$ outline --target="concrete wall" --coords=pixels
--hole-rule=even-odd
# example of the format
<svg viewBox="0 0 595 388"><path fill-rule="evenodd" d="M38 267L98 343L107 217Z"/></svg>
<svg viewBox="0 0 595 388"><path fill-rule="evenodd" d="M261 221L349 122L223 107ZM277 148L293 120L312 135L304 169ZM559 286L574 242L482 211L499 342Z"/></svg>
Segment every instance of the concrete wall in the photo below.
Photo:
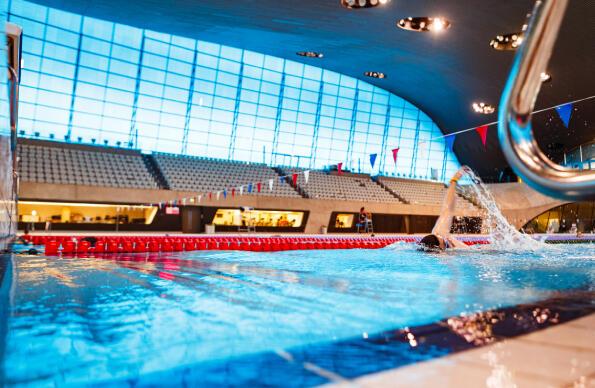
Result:
<svg viewBox="0 0 595 388"><path fill-rule="evenodd" d="M365 206L367 211L374 213L412 215L438 215L440 211L440 206L426 206L403 204L371 203L364 203L357 201L307 199L299 198L287 198L247 195L241 196L237 195L232 199L229 194L226 200L221 197L219 201L214 198L210 201L204 197L200 204L206 206L230 207L249 206L262 209L297 210L309 210L310 214L305 233L319 233L321 226L328 226L332 211L345 212L359 212L360 207ZM65 185L24 182L20 184L20 199L26 200L61 201L111 203L147 204L193 196L197 193L163 190L125 189L75 185ZM478 216L476 213L461 213L457 215Z"/></svg>
<svg viewBox="0 0 595 388"><path fill-rule="evenodd" d="M439 215L440 206L426 206L402 204L372 203L364 203L357 201L307 199L299 198L287 198L247 195L232 198L228 195L228 199L210 200L203 198L201 205L209 206L230 207L249 206L263 209L302 210L311 211L305 233L319 233L321 226L327 226L332 212L358 212L361 206L365 206L368 211L374 213L412 215ZM148 204L194 196L197 193L165 190L125 189L76 185L64 185L24 182L20 186L20 198L24 200L40 200L109 203ZM504 183L488 185L503 213L514 226L519 228L541 213L565 202L541 194L522 183ZM476 216L479 214L458 212L458 215Z"/></svg>
<svg viewBox="0 0 595 388"><path fill-rule="evenodd" d="M567 202L558 200L541 194L531 188L523 183L501 183L499 184L492 184L488 185L495 199L503 213L512 225L519 228L538 215L556 206L558 206Z"/></svg>

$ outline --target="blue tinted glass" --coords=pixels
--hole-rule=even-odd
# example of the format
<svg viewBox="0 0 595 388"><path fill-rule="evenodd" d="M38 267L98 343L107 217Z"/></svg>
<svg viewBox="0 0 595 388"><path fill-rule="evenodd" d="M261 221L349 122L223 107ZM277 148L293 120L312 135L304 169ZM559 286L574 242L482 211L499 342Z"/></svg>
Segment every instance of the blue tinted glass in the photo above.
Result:
<svg viewBox="0 0 595 388"><path fill-rule="evenodd" d="M404 99L365 82L321 68L254 52L178 36L146 30L48 8L21 0L12 0L10 20L24 27L20 127L29 137L40 131L41 137L61 139L68 133L73 138L81 136L84 142L107 140L109 144L134 142L138 149L235 159L256 162L275 163L275 154L280 153L300 156L300 167L319 168L342 161L364 172L399 174L405 176L428 177L432 168L445 172L444 179L459 167L456 157L447 150L439 128L426 114ZM373 172L369 163L369 153L378 153L378 162ZM395 167L390 150L397 147L401 150Z"/></svg>

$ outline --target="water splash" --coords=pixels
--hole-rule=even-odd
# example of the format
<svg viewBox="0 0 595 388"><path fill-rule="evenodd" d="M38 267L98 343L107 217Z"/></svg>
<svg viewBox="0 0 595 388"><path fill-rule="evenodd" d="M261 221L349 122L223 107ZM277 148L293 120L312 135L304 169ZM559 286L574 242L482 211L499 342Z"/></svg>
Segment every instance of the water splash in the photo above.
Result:
<svg viewBox="0 0 595 388"><path fill-rule="evenodd" d="M465 176L470 180L469 184L465 186L465 191L471 194L484 212L483 217L483 224L484 228L487 233L492 249L512 251L532 251L545 248L546 244L542 242L537 241L530 236L520 232L507 221L497 204L489 189L473 171L468 167L464 167Z"/></svg>

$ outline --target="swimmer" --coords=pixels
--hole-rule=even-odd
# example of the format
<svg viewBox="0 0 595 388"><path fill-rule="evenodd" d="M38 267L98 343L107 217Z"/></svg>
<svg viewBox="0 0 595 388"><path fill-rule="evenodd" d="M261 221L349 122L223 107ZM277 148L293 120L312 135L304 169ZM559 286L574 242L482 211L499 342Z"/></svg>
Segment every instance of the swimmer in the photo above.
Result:
<svg viewBox="0 0 595 388"><path fill-rule="evenodd" d="M434 252L444 251L449 248L469 248L466 244L450 236L450 232L452 224L453 215L455 210L457 194L456 193L456 186L458 181L462 176L464 172L468 170L468 167L464 166L457 171L451 179L443 203L440 215L433 228L431 234L424 237L420 242L420 250Z"/></svg>

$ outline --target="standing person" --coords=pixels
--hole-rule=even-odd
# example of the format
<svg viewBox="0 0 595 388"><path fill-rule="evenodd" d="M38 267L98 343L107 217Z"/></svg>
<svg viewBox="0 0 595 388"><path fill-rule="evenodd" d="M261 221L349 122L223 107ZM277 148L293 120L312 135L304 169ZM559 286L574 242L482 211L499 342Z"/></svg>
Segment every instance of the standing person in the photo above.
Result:
<svg viewBox="0 0 595 388"><path fill-rule="evenodd" d="M445 195L440 215L433 228L431 234L424 237L419 244L424 251L443 251L448 248L467 248L467 245L452 237L450 234L454 212L456 207L456 186L458 181L468 167L464 166L457 171L451 179L449 186Z"/></svg>
<svg viewBox="0 0 595 388"><path fill-rule="evenodd" d="M371 223L371 214L365 211L365 207L361 207L358 218L358 222L361 228L362 226L367 233L369 223Z"/></svg>

